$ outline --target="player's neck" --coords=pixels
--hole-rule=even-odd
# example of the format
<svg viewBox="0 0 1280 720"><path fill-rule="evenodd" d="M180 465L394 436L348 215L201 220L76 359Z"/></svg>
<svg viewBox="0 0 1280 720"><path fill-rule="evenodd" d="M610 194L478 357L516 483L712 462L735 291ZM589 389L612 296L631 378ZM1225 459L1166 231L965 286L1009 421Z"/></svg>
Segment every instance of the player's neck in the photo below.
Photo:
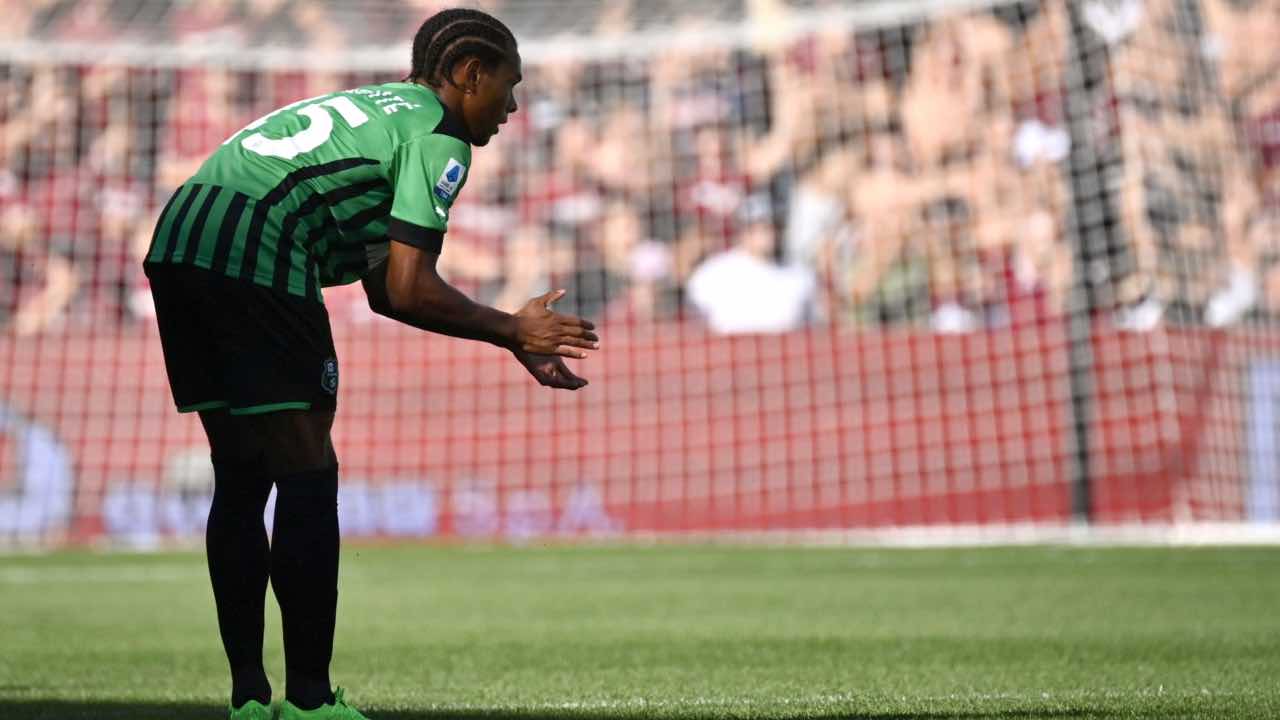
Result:
<svg viewBox="0 0 1280 720"><path fill-rule="evenodd" d="M462 116L462 103L463 91L458 87L448 84L444 84L440 87L436 87L420 80L412 80L411 82L418 84L435 94L448 111L460 119Z"/></svg>

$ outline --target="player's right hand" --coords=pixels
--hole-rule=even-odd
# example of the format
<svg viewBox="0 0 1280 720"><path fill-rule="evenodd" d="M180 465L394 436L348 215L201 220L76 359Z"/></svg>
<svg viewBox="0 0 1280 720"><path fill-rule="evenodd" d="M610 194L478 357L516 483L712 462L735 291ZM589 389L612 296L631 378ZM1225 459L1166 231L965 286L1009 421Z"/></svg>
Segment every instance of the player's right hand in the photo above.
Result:
<svg viewBox="0 0 1280 720"><path fill-rule="evenodd" d="M599 349L599 337L593 332L594 326L591 322L574 316L559 314L550 309L551 304L562 297L566 291L562 289L553 291L532 299L514 315L516 323L516 349L529 353L577 358L587 358L585 350Z"/></svg>

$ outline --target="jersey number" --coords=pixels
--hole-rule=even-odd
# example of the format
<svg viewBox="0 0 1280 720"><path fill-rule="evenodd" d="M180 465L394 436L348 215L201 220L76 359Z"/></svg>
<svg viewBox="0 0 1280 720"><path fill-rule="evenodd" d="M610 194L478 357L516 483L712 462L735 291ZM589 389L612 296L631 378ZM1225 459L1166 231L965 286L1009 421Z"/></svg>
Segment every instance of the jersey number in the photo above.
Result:
<svg viewBox="0 0 1280 720"><path fill-rule="evenodd" d="M248 150L263 156L292 159L298 155L315 149L330 139L333 129L333 118L327 108L335 110L350 127L357 128L370 119L348 97L337 95L300 108L296 113L309 119L309 126L293 135L282 138L270 138L258 131L240 141L241 145ZM245 127L241 132L258 128L275 115L310 100L305 100L282 108L263 117Z"/></svg>

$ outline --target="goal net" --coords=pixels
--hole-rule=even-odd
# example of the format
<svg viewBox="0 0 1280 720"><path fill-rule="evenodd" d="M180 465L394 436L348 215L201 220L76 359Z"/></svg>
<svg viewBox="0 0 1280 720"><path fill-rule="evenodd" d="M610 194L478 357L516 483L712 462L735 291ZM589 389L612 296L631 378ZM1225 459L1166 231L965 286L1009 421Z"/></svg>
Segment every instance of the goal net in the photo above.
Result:
<svg viewBox="0 0 1280 720"><path fill-rule="evenodd" d="M1280 3L1276 0L996 0L621 2L485 2L520 37L525 79L511 123L476 158L439 259L443 275L475 299L510 311L551 288L569 290L560 307L596 321L603 350L572 367L592 383L576 394L542 389L501 349L417 332L372 314L358 284L325 290L343 372L334 438L342 469L339 509L345 537L543 538L697 536L855 540L1076 537L1267 535L1280 519L1280 339L1274 322L1280 307ZM146 545L200 537L213 480L198 418L174 413L141 259L162 203L217 145L256 117L302 98L406 75L412 31L441 4L422 0L85 1L5 3L0 38L0 543L50 545L104 541Z"/></svg>

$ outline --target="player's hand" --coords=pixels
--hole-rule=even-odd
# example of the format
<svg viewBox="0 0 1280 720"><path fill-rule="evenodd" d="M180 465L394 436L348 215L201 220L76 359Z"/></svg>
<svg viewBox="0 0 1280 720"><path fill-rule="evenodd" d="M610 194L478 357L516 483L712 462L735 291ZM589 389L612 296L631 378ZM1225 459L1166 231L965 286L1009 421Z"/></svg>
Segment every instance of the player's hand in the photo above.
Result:
<svg viewBox="0 0 1280 720"><path fill-rule="evenodd" d="M587 385L588 381L576 375L567 368L562 358L556 355L527 353L522 351L515 351L515 356L538 381L541 385L554 388L576 390Z"/></svg>
<svg viewBox="0 0 1280 720"><path fill-rule="evenodd" d="M599 338L593 331L595 326L590 322L574 316L560 314L551 310L550 305L565 294L565 290L556 290L532 299L514 315L516 322L516 341L514 350L532 354L555 355L582 359L588 356L585 351L599 348Z"/></svg>

